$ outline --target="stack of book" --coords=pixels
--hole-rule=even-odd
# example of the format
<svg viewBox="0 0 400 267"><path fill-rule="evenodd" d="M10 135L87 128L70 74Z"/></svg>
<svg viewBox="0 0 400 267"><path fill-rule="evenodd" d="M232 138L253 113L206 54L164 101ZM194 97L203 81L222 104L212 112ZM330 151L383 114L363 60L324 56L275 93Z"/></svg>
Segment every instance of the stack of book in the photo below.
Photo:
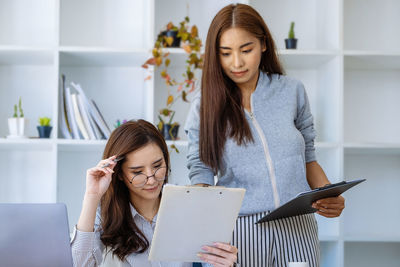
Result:
<svg viewBox="0 0 400 267"><path fill-rule="evenodd" d="M62 136L67 139L76 139L93 140L108 139L111 133L111 131L103 117L94 100L87 98L80 85L73 82L70 83L71 87L65 87L65 75L61 75L60 98L60 121L59 119L60 127L60 131Z"/></svg>

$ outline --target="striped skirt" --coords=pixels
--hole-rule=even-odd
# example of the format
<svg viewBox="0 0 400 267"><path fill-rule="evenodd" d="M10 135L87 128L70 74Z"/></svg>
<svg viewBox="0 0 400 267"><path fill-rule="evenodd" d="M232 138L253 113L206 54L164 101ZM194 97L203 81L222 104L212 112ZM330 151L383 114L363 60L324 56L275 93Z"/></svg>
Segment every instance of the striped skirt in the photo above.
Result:
<svg viewBox="0 0 400 267"><path fill-rule="evenodd" d="M238 259L237 266L244 267L287 267L289 262L308 262L309 267L319 267L319 263L320 253L318 235L318 226L314 214L309 214L280 219L259 224L254 224L260 219L268 213L266 212L245 216L239 216L236 223L232 240L232 244L238 248Z"/></svg>

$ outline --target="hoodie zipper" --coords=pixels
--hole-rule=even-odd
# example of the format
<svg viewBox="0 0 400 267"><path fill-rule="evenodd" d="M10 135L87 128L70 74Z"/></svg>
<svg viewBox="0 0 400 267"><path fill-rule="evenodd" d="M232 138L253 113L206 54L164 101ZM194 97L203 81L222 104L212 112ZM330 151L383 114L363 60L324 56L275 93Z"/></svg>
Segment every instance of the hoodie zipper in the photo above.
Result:
<svg viewBox="0 0 400 267"><path fill-rule="evenodd" d="M268 143L264 134L261 127L260 126L253 113L253 105L252 96L254 95L251 95L250 100L250 104L251 112L248 112L255 128L261 140L263 147L265 157L268 168L270 178L272 187L274 200L275 208L279 207L280 205L280 201L278 192L277 187L275 172L270 154L269 152Z"/></svg>

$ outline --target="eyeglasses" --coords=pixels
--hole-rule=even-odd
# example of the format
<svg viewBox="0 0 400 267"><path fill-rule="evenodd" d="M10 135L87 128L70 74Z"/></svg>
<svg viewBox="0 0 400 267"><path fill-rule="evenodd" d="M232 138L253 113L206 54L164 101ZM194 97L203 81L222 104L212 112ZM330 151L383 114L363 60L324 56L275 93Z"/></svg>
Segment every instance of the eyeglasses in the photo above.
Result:
<svg viewBox="0 0 400 267"><path fill-rule="evenodd" d="M159 182L163 181L166 179L167 173L167 167L165 166L163 166L158 168L154 171L153 175L147 176L146 174L142 173L137 174L133 176L131 180L129 182L135 187L143 187L147 182L150 177L154 177L155 180Z"/></svg>

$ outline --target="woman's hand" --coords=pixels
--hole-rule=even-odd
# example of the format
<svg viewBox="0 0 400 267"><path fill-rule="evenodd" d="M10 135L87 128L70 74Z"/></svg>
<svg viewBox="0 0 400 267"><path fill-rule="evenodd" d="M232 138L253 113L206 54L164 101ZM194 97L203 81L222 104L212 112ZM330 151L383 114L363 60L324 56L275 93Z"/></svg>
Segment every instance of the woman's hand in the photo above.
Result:
<svg viewBox="0 0 400 267"><path fill-rule="evenodd" d="M217 242L212 246L203 246L202 249L206 252L202 253L197 253L200 258L200 259L216 267L220 267L233 266L237 259L237 252L238 252L237 248L226 243Z"/></svg>
<svg viewBox="0 0 400 267"><path fill-rule="evenodd" d="M117 163L113 161L117 156L112 156L112 157L102 160L94 167L87 170L86 179L86 195L88 196L97 197L99 200L107 190L110 184L112 177L112 173L114 173L113 169ZM107 167L102 167L106 164L110 165Z"/></svg>
<svg viewBox="0 0 400 267"><path fill-rule="evenodd" d="M313 203L312 207L319 210L316 213L320 215L328 218L332 218L340 216L342 212L345 207L345 199L341 196L337 196L339 197L334 197L321 199Z"/></svg>

